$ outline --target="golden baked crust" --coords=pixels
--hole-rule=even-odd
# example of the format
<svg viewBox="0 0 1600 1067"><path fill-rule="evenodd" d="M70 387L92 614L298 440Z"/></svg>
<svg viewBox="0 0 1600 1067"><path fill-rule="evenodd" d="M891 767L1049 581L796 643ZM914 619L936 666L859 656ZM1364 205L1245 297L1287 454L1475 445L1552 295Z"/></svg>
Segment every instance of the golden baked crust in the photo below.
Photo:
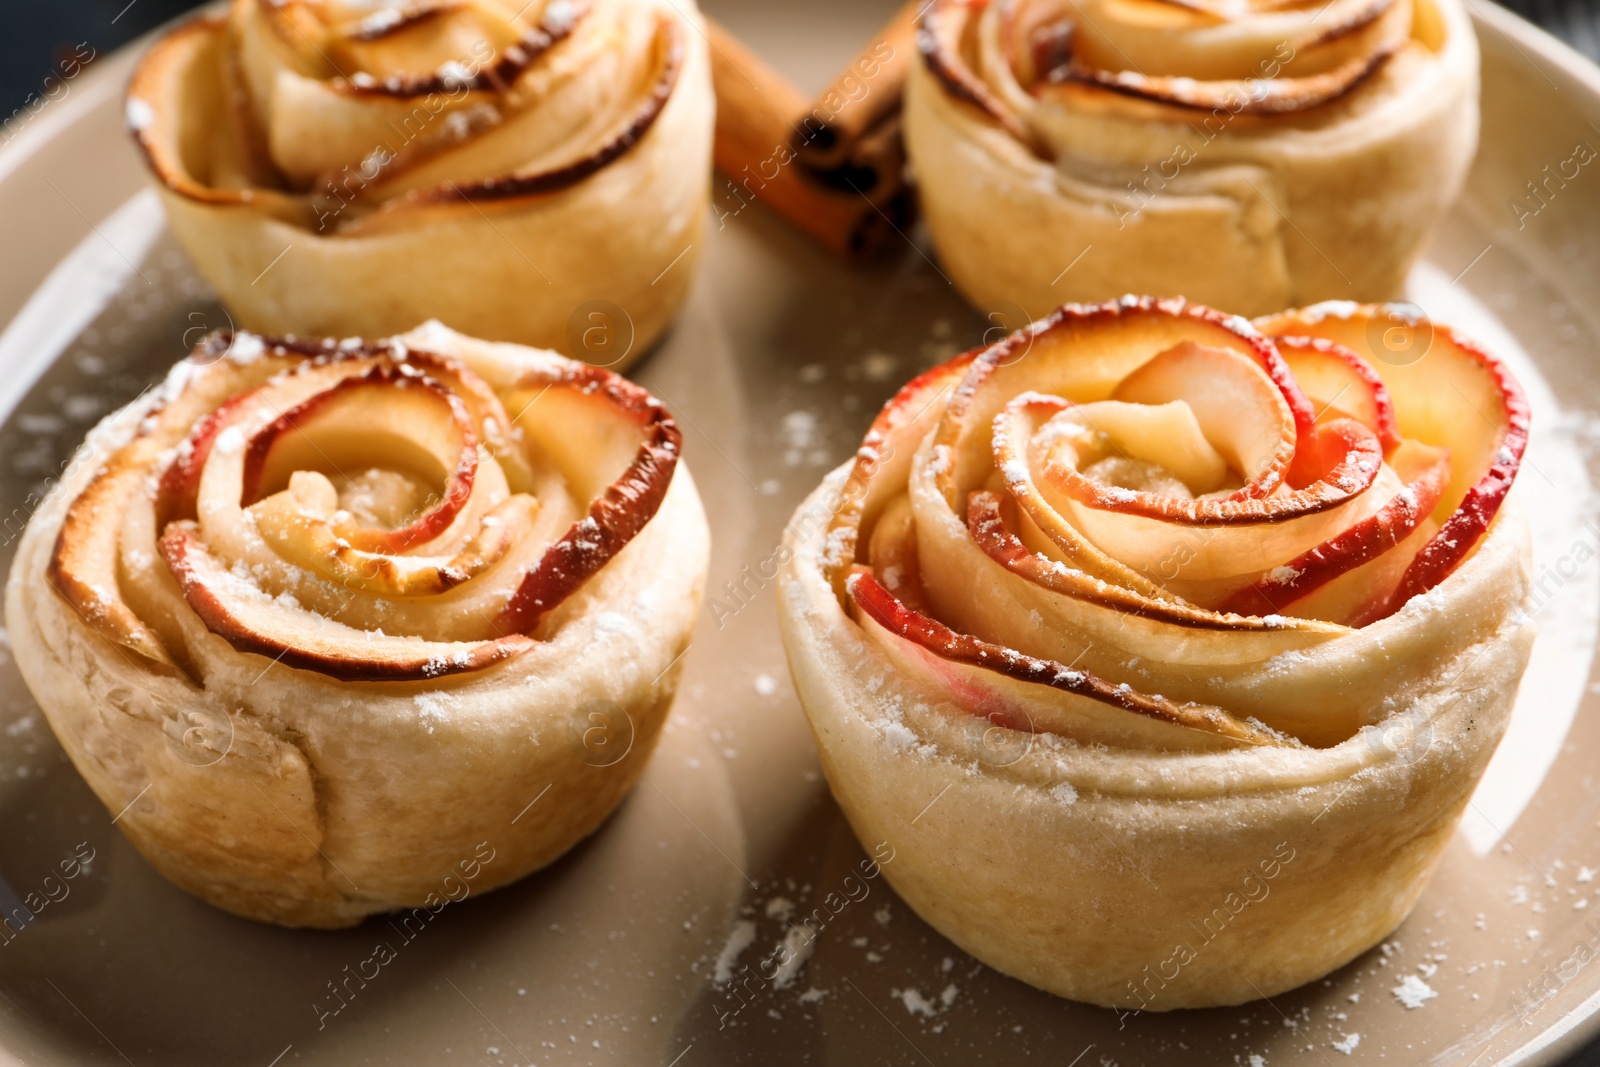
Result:
<svg viewBox="0 0 1600 1067"><path fill-rule="evenodd" d="M779 609L788 659L835 795L862 840L888 840L897 850L890 881L924 919L986 963L1063 997L1150 1011L1239 1003L1300 986L1350 960L1395 929L1417 899L1504 730L1530 649L1528 531L1509 490L1526 439L1526 405L1499 363L1441 325L1397 319L1395 310L1331 304L1251 324L1186 304L1132 300L1095 307L1069 307L1000 344L928 372L888 404L853 464L834 472L796 514L786 537ZM1158 373L1213 442L1274 408L1248 400L1248 382L1276 384L1294 450L1275 489L1251 495L1275 477L1270 446L1240 484L1189 500L1200 445L1177 435L1173 399L1146 393ZM1172 447L1159 464L1140 454L1100 467L1062 451L1074 421L1095 421L1115 441L1117 421L1139 419L1147 442ZM1359 403L1317 372L1333 366L1284 357L1281 350L1357 352L1382 386ZM1365 434L1377 442L1383 465L1335 506L1309 497L1338 487ZM1137 564L1144 513L1167 508L1171 570ZM1430 507L1424 463L1404 477L1407 450L1448 446L1456 461ZM1421 359L1385 363L1365 341L1374 322L1391 342L1431 338ZM1202 349L1221 361L1198 380L1175 376ZM1006 439L1031 409L1052 412L1020 445ZM1148 488L1125 489L1104 479L1137 463ZM1074 510L1071 492L1093 500L1093 522ZM1307 553L1292 543L1296 528L1320 544ZM1296 428L1294 413L1308 399L1315 418ZM1005 530L1027 545L1002 552ZM1170 481L1188 463L1184 491Z"/></svg>
<svg viewBox="0 0 1600 1067"><path fill-rule="evenodd" d="M195 19L158 42L137 70L128 94L128 123L160 189L173 230L242 326L270 334L386 336L432 317L475 336L534 345L619 369L648 350L682 305L693 277L710 178L714 107L704 40L693 5L651 0L552 0L428 6L407 19L334 0L234 0L226 17Z"/></svg>
<svg viewBox="0 0 1600 1067"><path fill-rule="evenodd" d="M906 137L927 221L947 271L971 301L990 310L1018 305L1034 317L1065 300L1098 301L1130 292L1177 295L1251 315L1334 297L1378 301L1398 297L1406 272L1465 180L1478 138L1478 52L1470 23L1458 0L1336 0L1332 3L1180 3L1175 0L1029 0L973 4L940 0L923 19L923 62L914 65L907 88Z"/></svg>
<svg viewBox="0 0 1600 1067"><path fill-rule="evenodd" d="M374 912L435 904L458 890L468 863L472 893L498 887L548 863L598 826L637 780L664 725L704 584L709 536L693 482L677 458L678 430L649 394L612 374L544 352L471 340L433 324L388 342L290 345L243 335L215 338L172 372L167 385L104 421L26 529L7 588L7 619L21 670L66 751L132 842L170 880L215 905L248 917L288 925L343 926Z"/></svg>

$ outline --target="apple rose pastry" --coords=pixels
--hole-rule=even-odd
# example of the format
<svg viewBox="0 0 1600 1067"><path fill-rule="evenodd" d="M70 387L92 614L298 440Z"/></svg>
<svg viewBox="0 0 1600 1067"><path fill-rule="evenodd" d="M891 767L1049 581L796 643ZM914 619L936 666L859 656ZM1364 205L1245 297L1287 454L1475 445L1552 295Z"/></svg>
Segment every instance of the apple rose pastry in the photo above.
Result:
<svg viewBox="0 0 1600 1067"><path fill-rule="evenodd" d="M1179 295L1255 315L1332 296L1381 301L1397 296L1409 266L1463 184L1477 139L1478 54L1469 20L1457 0L933 0L921 24L922 64L915 64L907 85L906 135L929 228L954 282L978 305L1018 302L1036 314L1067 300L1104 300L1128 291Z"/></svg>
<svg viewBox="0 0 1600 1067"><path fill-rule="evenodd" d="M641 354L665 328L689 292L709 188L714 105L704 38L691 0L232 0L226 14L190 21L156 44L134 75L127 103L128 123L161 190L171 226L203 275L246 327L277 334L385 336L432 317L481 337L552 348L608 366Z"/></svg>
<svg viewBox="0 0 1600 1067"><path fill-rule="evenodd" d="M1530 543L1524 520L1505 504L1527 440L1527 403L1505 366L1444 326L1404 318L1399 309L1328 304L1251 323L1178 300L1129 299L1097 306L1070 305L986 350L970 352L913 380L881 412L854 461L833 473L790 523L780 605L788 658L835 796L861 839L892 841L898 858L884 872L917 913L983 962L1061 996L1114 1007L1162 1009L1239 1003L1296 987L1350 960L1394 930L1418 898L1504 728L1533 637L1526 613Z"/></svg>
<svg viewBox="0 0 1600 1067"><path fill-rule="evenodd" d="M709 535L693 481L679 462L680 432L656 399L612 373L545 352L473 340L433 324L401 337L370 343L264 341L250 334L214 337L173 370L164 387L108 418L26 528L11 575L5 609L18 664L66 752L138 850L175 884L232 913L287 925L338 927L387 909L422 907L507 883L553 860L603 821L639 777L666 717L704 583Z"/></svg>

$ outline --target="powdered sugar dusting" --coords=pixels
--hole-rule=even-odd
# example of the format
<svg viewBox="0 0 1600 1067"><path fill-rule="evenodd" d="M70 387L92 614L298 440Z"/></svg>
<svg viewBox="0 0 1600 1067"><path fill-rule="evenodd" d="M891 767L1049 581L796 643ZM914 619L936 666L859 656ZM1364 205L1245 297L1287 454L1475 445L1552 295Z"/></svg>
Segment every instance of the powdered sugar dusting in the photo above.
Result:
<svg viewBox="0 0 1600 1067"><path fill-rule="evenodd" d="M1391 990L1392 995L1410 1011L1423 1007L1425 1002L1438 996L1437 992L1418 976L1413 974L1405 976L1401 983Z"/></svg>
<svg viewBox="0 0 1600 1067"><path fill-rule="evenodd" d="M734 923L727 940L715 963L713 975L714 982L719 985L726 985L733 977L735 967L741 954L753 943L756 937L756 923L747 919L741 919Z"/></svg>

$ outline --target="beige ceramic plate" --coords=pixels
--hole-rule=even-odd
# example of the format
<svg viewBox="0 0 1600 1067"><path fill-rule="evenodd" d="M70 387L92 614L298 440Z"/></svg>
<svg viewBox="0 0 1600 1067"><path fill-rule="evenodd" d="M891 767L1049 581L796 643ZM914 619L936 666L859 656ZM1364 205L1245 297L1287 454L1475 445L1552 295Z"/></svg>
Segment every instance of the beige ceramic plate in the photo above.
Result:
<svg viewBox="0 0 1600 1067"><path fill-rule="evenodd" d="M1130 1019L1056 1000L982 967L920 922L881 881L845 881L864 856L828 796L777 643L768 563L790 508L853 447L875 409L901 380L979 339L983 327L919 250L863 271L835 266L755 209L732 213L711 237L692 307L640 376L679 413L717 535L712 590L672 725L642 785L604 830L550 870L404 932L381 918L346 933L287 932L228 917L177 892L142 863L65 760L9 662L0 670L0 911L31 903L32 919L0 943L0 1062L25 1064L482 1064L973 1063L1146 1064L1419 1063L1492 1065L1555 1062L1588 1035L1600 988L1600 858L1600 714L1589 680L1600 582L1600 527L1589 527L1591 451L1600 443L1600 171L1568 161L1600 144L1600 73L1529 26L1474 0L1484 52L1484 145L1466 197L1414 279L1413 299L1510 354L1534 393L1541 425L1523 482L1539 515L1543 635L1514 728L1431 887L1395 939L1317 985L1241 1009ZM228 323L170 240L121 129L120 93L132 55L98 64L0 153L0 382L0 563L46 481L96 418L137 394L205 330ZM797 0L780 8L724 0L706 6L805 87L818 88L888 12L893 0ZM1438 994L1413 1011L1391 993L1412 975ZM796 961L779 972L768 962L786 937ZM837 914L822 901L860 886ZM373 963L380 942L396 957Z"/></svg>

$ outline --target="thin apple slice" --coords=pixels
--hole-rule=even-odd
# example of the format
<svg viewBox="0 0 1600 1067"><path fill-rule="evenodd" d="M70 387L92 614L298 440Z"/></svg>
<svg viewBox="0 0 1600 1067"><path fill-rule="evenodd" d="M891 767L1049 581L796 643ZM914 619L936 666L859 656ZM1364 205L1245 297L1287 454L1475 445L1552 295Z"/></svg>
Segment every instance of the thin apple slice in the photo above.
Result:
<svg viewBox="0 0 1600 1067"><path fill-rule="evenodd" d="M412 349L398 341L381 343L381 350L396 362L420 368L428 377L445 385L451 394L467 406L472 426L476 427L482 444L502 469L513 492L531 492L537 479L526 454L512 436L512 421L499 397L489 383L456 358L427 351Z"/></svg>
<svg viewBox="0 0 1600 1067"><path fill-rule="evenodd" d="M176 670L176 664L154 630L147 626L124 602L119 590L118 557L119 524L108 517L122 515L145 481L145 462L155 450L147 446L126 448L101 469L69 509L47 567L46 578L53 589L103 637L163 667Z"/></svg>
<svg viewBox="0 0 1600 1067"><path fill-rule="evenodd" d="M319 472L296 471L288 488L250 507L262 537L280 557L343 588L392 597L435 596L475 578L499 562L532 528L539 502L525 494L510 497L488 512L476 533L453 556L415 556L366 550L350 540L348 526L337 521L338 495L331 482Z"/></svg>
<svg viewBox="0 0 1600 1067"><path fill-rule="evenodd" d="M996 417L992 435L995 465L1029 518L1059 544L1069 559L1094 561L1094 573L1106 573L1105 564L1082 550L1085 541L1095 546L1099 557L1115 560L1122 570L1157 574L1173 553L1175 535L1187 527L1207 532L1185 561L1184 576L1187 581L1202 582L1257 572L1263 559L1287 558L1315 546L1349 523L1364 517L1362 499L1383 466L1376 437L1353 420L1343 420L1318 429L1309 459L1318 478L1304 489L1286 490L1280 470L1303 460L1295 454L1263 468L1261 475L1279 487L1272 495L1247 495L1243 490L1220 497L1187 499L1108 486L1087 477L1062 450L1070 448L1071 436L1045 432L1056 419L1071 419L1075 407L1060 398L1024 394ZM1023 444L1046 434L1052 452L1036 479Z"/></svg>
<svg viewBox="0 0 1600 1067"><path fill-rule="evenodd" d="M1258 4L1221 16L1233 25L1206 35L1208 17L1183 16L1170 7L1159 17L1160 4L1092 3L1081 12L1090 39L1060 55L1034 89L1042 99L1095 89L1174 108L1226 112L1235 116L1271 116L1305 112L1350 94L1405 46L1412 31L1413 6L1410 0L1365 0L1343 6L1321 23L1316 16L1263 15ZM1258 57L1239 47L1254 34L1262 54L1286 45L1291 49L1270 77L1259 77ZM1255 28L1276 27L1270 36Z"/></svg>
<svg viewBox="0 0 1600 1067"><path fill-rule="evenodd" d="M1402 541L1373 559L1338 576L1309 594L1287 605L1285 610L1298 616L1309 618L1342 620L1353 629L1363 627L1388 615L1394 592L1416 556L1438 531L1438 524L1427 517Z"/></svg>
<svg viewBox="0 0 1600 1067"><path fill-rule="evenodd" d="M369 213L357 214L338 228L343 235L371 237L415 226L418 217L456 218L463 204L489 204L558 193L600 172L633 149L652 130L671 99L689 58L688 29L669 13L657 12L646 29L625 29L623 33L648 34L642 59L646 64L601 111L591 111L591 122L570 136L549 140L540 111L504 107L496 117L498 128L457 144L446 140L440 147L423 142L401 150L391 167L392 175L361 190L360 200L377 205ZM531 159L526 152L529 140L550 142Z"/></svg>
<svg viewBox="0 0 1600 1067"><path fill-rule="evenodd" d="M1386 456L1399 446L1401 438L1392 400L1381 378L1370 364L1349 349L1323 338L1279 336L1274 340L1294 376L1319 409L1319 420L1340 414L1355 418L1377 434Z"/></svg>
<svg viewBox="0 0 1600 1067"><path fill-rule="evenodd" d="M1035 437L1029 449L1030 461L1036 468L1048 464L1056 453L1052 438L1058 433L1080 438L1072 450L1100 454L1103 458L1126 461L1121 466L1146 472L1164 471L1182 487L1172 486L1174 494L1189 498L1216 492L1229 479L1231 467L1228 458L1210 443L1189 401L1177 399L1169 402L1131 403L1118 400L1098 401L1069 408L1070 417L1056 420ZM1080 469L1088 466L1092 458L1086 455L1072 462Z"/></svg>
<svg viewBox="0 0 1600 1067"><path fill-rule="evenodd" d="M1527 445L1530 409L1522 388L1502 361L1453 329L1430 321L1411 305L1360 305L1343 302L1329 302L1260 319L1256 326L1269 335L1321 338L1353 351L1380 376L1393 401L1402 435L1450 452L1451 477L1431 516L1441 527L1412 563L1380 618L1441 583L1474 551L1494 520L1518 472Z"/></svg>
<svg viewBox="0 0 1600 1067"><path fill-rule="evenodd" d="M1236 498L1268 496L1281 484L1296 456L1297 430L1292 413L1281 391L1258 364L1234 350L1186 342L1160 353L1121 380L1112 393L1112 400L1134 405L1159 405L1180 400L1189 406L1205 439L1247 483ZM1126 449L1130 442L1121 440L1118 445Z"/></svg>
<svg viewBox="0 0 1600 1067"><path fill-rule="evenodd" d="M273 342L273 350L277 355L270 373L259 374L233 392L211 398L213 407L193 411L193 421L181 428L182 439L158 480L157 505L164 522L197 516L201 491L215 446L226 433L228 442L243 447L252 433L302 401L372 367L373 357L362 351L311 353Z"/></svg>
<svg viewBox="0 0 1600 1067"><path fill-rule="evenodd" d="M555 458L580 496L590 499L587 514L551 545L524 577L500 614L497 625L502 631L528 633L620 552L654 516L666 494L680 455L682 436L663 406L643 389L612 373L575 363L552 373L530 375L513 394L514 423L528 438ZM529 398L519 409L518 397Z"/></svg>
<svg viewBox="0 0 1600 1067"><path fill-rule="evenodd" d="M1055 397L1077 405L1110 399L1117 384L1163 353L1176 349L1225 349L1253 360L1277 389L1294 425L1290 450L1312 440L1316 432L1314 411L1274 346L1244 320L1180 300L1130 297L1100 305L1067 305L982 353L951 397L938 428L937 443L946 448L952 461L940 475L940 487L953 511L960 511L966 494L978 488L995 468L991 439L994 419L1014 402L1031 395ZM1246 495L1261 495L1270 491L1265 474L1259 486Z"/></svg>
<svg viewBox="0 0 1600 1067"><path fill-rule="evenodd" d="M1058 83L1081 83L1120 94L1183 108L1209 112L1219 110L1248 115L1278 115L1306 111L1346 95L1379 70L1400 47L1400 42L1386 42L1369 52L1353 56L1333 69L1314 75L1268 79L1200 81L1186 77L1146 75L1134 70L1107 71L1076 62L1057 71ZM1056 84L1045 84L1039 94L1046 97L1056 90Z"/></svg>
<svg viewBox="0 0 1600 1067"><path fill-rule="evenodd" d="M248 505L261 498L264 486L282 485L293 473L330 465L336 455L341 465L356 468L382 463L385 467L434 468L418 472L429 480L443 480L439 502L396 530L345 525L337 534L362 553L397 554L435 540L453 524L471 497L478 464L478 436L464 401L411 364L375 364L360 374L346 376L278 416L250 438L244 459L242 502Z"/></svg>
<svg viewBox="0 0 1600 1067"><path fill-rule="evenodd" d="M927 606L923 602L917 556L915 518L908 494L903 494L891 501L874 527L867 553L870 569L892 594L913 610L926 612Z"/></svg>
<svg viewBox="0 0 1600 1067"><path fill-rule="evenodd" d="M949 0L936 0L924 7L919 18L917 39L919 52L929 71L952 97L976 108L1022 144L1029 147L1043 158L1046 154L1025 124L1002 101L971 68L964 43L971 25L981 8L977 5Z"/></svg>
<svg viewBox="0 0 1600 1067"><path fill-rule="evenodd" d="M1446 451L1411 441L1402 442L1389 463L1403 487L1375 514L1346 528L1321 545L1273 569L1222 605L1220 610L1247 615L1296 614L1296 604L1325 585L1391 551L1409 538L1427 519L1442 494L1449 477L1449 456ZM1387 591L1380 592L1379 599L1387 599ZM1331 621L1350 622L1348 617Z"/></svg>
<svg viewBox="0 0 1600 1067"><path fill-rule="evenodd" d="M532 639L519 633L483 642L438 642L355 629L335 620L285 604L234 574L204 548L193 522L179 521L168 526L160 541L161 552L189 604L210 631L228 641L237 650L261 655L290 667L312 670L350 681L417 680L479 670L520 653L533 645Z"/></svg>
<svg viewBox="0 0 1600 1067"><path fill-rule="evenodd" d="M419 73L432 73L448 62L461 63L465 82L466 64L474 60L473 45L490 45L499 54L519 40L521 29L493 5L434 2L373 10L370 5L312 4L326 18L319 46L342 73L361 71L380 84L392 78L415 79ZM274 6L283 8L283 0L275 0Z"/></svg>
<svg viewBox="0 0 1600 1067"><path fill-rule="evenodd" d="M856 568L847 584L857 619L902 668L924 676L968 713L1002 727L1023 732L1047 731L1089 743L1190 750L1223 747L1293 745L1291 741L1211 706L1179 703L1117 685L1059 663L1033 658L955 631L932 618L909 609L864 568Z"/></svg>
<svg viewBox="0 0 1600 1067"><path fill-rule="evenodd" d="M1026 452L1050 415L1066 410L1072 405L1060 398L1024 393L995 418L992 436L993 462L1009 491L1038 530L1052 541L1065 563L1094 578L1125 587L1144 599L1161 599L1166 593L1160 583L1146 578L1140 569L1107 552L1073 522L1045 495Z"/></svg>
<svg viewBox="0 0 1600 1067"><path fill-rule="evenodd" d="M553 45L566 37L591 5L587 3L549 5L537 25L526 25L520 17L532 4L513 15L490 4L445 2L415 4L403 9L297 0L236 0L236 19L242 10L261 19L301 75L330 80L330 87L341 94L407 98L443 94L502 92ZM493 46L492 61L475 72L465 70L465 62L476 58L471 46L485 42ZM448 70L451 61L464 68L459 75ZM253 28L239 31L255 37Z"/></svg>
<svg viewBox="0 0 1600 1067"><path fill-rule="evenodd" d="M118 542L122 515L145 490L149 474L171 450L183 451L181 444L193 423L232 392L250 387L294 361L276 349L249 362L219 357L233 348L232 336L215 336L204 340L191 357L175 366L130 440L112 453L68 508L47 567L47 579L58 594L103 637L171 670L176 665L158 637L123 601L119 593Z"/></svg>
<svg viewBox="0 0 1600 1067"><path fill-rule="evenodd" d="M1224 631L1235 635L1258 634L1270 636L1272 644L1261 648L1262 659L1282 650L1286 636L1298 630L1324 638L1344 632L1298 618L1278 617L1269 611L1257 614L1202 607L1171 593L1151 598L1121 585L1102 580L1030 550L1012 530L1005 516L1006 503L999 493L981 492L971 495L967 516L968 528L974 543L992 560L1045 593L1055 594L1109 608L1124 615L1152 619L1188 629Z"/></svg>
<svg viewBox="0 0 1600 1067"><path fill-rule="evenodd" d="M846 601L845 583L857 558L863 529L870 531L885 507L905 490L918 445L944 416L944 405L982 349L972 349L920 375L899 390L875 418L856 453L848 476L829 510L825 572L842 604ZM951 462L949 450L939 451L936 445L934 459L942 475Z"/></svg>

